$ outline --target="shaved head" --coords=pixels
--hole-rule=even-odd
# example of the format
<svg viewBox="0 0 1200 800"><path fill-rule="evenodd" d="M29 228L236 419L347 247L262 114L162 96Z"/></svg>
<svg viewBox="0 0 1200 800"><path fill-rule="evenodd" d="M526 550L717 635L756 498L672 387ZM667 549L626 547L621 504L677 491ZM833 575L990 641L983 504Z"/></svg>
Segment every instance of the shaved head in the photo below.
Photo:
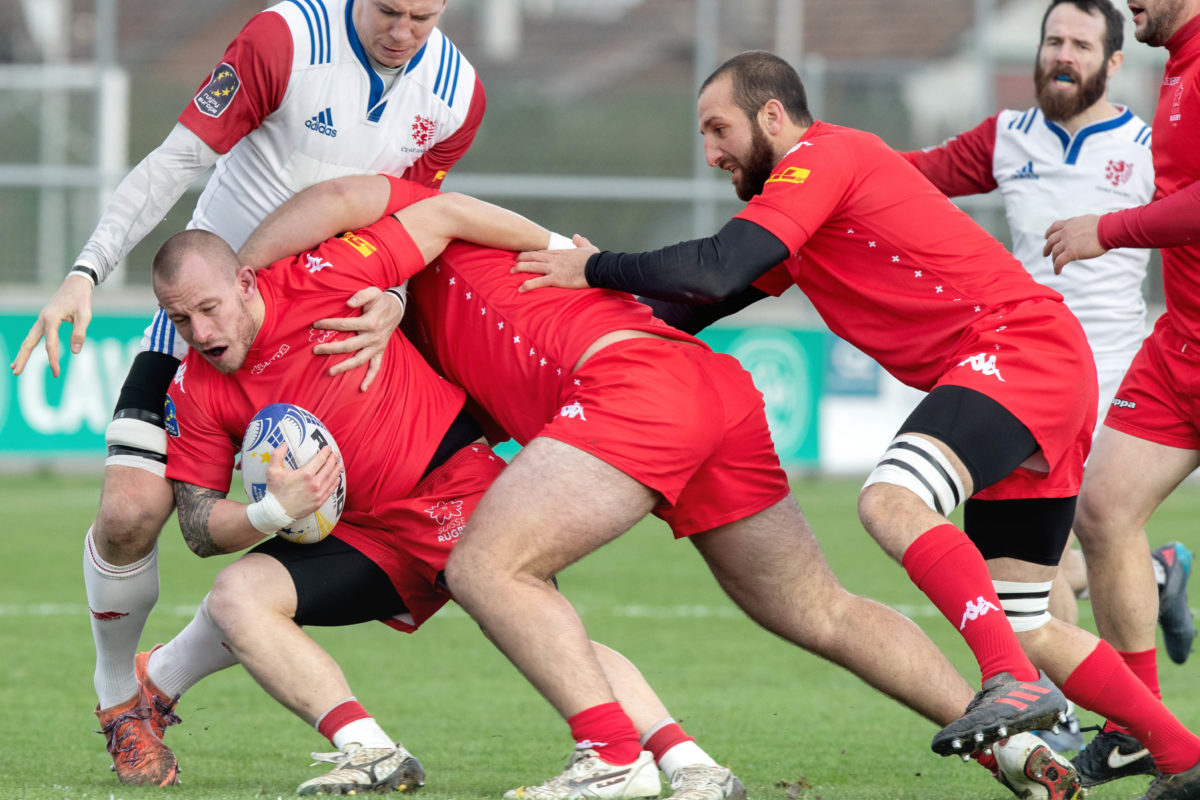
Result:
<svg viewBox="0 0 1200 800"><path fill-rule="evenodd" d="M240 264L232 248L218 235L199 229L191 229L175 234L164 243L155 256L152 267L152 276L156 285L171 286L178 280L185 264L201 264L209 268L214 276L220 275L230 282L234 280Z"/></svg>

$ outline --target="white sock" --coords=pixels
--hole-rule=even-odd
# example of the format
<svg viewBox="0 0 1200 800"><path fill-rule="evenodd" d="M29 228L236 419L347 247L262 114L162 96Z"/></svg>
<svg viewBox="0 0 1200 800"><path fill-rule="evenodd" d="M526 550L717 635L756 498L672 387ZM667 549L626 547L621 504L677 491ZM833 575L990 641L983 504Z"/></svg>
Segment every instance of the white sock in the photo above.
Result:
<svg viewBox="0 0 1200 800"><path fill-rule="evenodd" d="M1156 558L1152 558L1152 565L1154 572L1156 582L1160 591L1166 583L1166 570L1164 565Z"/></svg>
<svg viewBox="0 0 1200 800"><path fill-rule="evenodd" d="M206 594L193 618L181 632L152 654L147 665L147 676L163 693L172 698L184 693L203 678L237 663L237 659L224 641L221 631L208 614Z"/></svg>
<svg viewBox="0 0 1200 800"><path fill-rule="evenodd" d="M700 764L716 767L720 766L694 741L685 741L676 745L664 753L657 764L669 781L673 779L675 772L682 767Z"/></svg>
<svg viewBox="0 0 1200 800"><path fill-rule="evenodd" d="M84 581L96 651L94 686L102 710L125 702L137 694L134 660L139 639L150 612L158 598L157 546L143 559L128 565L118 566L109 564L97 555L90 527L85 540L83 559Z"/></svg>
<svg viewBox="0 0 1200 800"><path fill-rule="evenodd" d="M334 747L340 750L349 743L356 742L360 744L365 748L393 749L397 744L386 734L373 717L366 717L351 722L339 729L333 734L332 741Z"/></svg>

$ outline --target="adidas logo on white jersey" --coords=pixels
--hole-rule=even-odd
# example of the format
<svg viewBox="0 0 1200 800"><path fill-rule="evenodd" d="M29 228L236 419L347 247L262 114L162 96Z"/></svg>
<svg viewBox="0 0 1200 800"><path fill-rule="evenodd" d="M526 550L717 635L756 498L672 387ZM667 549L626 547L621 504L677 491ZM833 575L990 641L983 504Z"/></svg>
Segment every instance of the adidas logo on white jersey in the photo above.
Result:
<svg viewBox="0 0 1200 800"><path fill-rule="evenodd" d="M1011 178L1016 179L1039 179L1040 177L1034 170L1033 162L1030 160L1022 167L1012 174Z"/></svg>
<svg viewBox="0 0 1200 800"><path fill-rule="evenodd" d="M337 131L333 124L331 109L328 107L305 122L305 126L311 130L332 137L337 137Z"/></svg>

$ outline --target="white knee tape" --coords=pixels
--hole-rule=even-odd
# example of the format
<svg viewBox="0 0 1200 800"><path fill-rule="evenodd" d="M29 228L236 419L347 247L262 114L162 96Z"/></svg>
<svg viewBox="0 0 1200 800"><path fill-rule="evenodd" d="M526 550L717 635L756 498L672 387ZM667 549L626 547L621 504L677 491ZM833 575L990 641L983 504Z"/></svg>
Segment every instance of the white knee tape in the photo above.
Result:
<svg viewBox="0 0 1200 800"><path fill-rule="evenodd" d="M108 425L105 432L106 446L115 447L135 448L166 456L167 450L167 434L163 427L132 417L120 417L112 420Z"/></svg>
<svg viewBox="0 0 1200 800"><path fill-rule="evenodd" d="M1051 581L1031 583L993 580L993 584L1010 625L1017 632L1025 632L1035 630L1047 624L1051 618L1048 610L1050 590L1052 585Z"/></svg>
<svg viewBox="0 0 1200 800"><path fill-rule="evenodd" d="M887 483L900 486L911 491L919 497L931 508L940 514L947 515L965 499L963 485L955 469L948 459L934 443L921 437L903 433L892 441L875 468L867 478L864 487L877 483Z"/></svg>
<svg viewBox="0 0 1200 800"><path fill-rule="evenodd" d="M112 420L106 428L105 437L109 452L104 466L121 466L141 469L161 477L165 476L165 458L167 450L167 435L163 427L132 417L121 417Z"/></svg>

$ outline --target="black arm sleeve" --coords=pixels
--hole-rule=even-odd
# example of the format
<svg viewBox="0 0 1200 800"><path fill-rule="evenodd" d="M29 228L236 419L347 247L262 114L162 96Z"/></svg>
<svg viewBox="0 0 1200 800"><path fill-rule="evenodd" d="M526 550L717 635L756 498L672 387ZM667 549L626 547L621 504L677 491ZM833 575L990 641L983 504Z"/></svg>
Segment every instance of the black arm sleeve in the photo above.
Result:
<svg viewBox="0 0 1200 800"><path fill-rule="evenodd" d="M651 298L697 304L717 302L728 299L750 286L755 280L788 257L788 248L771 233L757 224L742 219L732 219L715 236L681 243L653 251L631 254L604 251L592 255L586 264L585 277L590 286L620 290Z"/></svg>
<svg viewBox="0 0 1200 800"><path fill-rule="evenodd" d="M751 285L742 292L726 300L707 305L685 304L649 298L639 298L643 303L651 308L655 316L670 325L687 333L695 334L719 319L729 316L770 295Z"/></svg>

